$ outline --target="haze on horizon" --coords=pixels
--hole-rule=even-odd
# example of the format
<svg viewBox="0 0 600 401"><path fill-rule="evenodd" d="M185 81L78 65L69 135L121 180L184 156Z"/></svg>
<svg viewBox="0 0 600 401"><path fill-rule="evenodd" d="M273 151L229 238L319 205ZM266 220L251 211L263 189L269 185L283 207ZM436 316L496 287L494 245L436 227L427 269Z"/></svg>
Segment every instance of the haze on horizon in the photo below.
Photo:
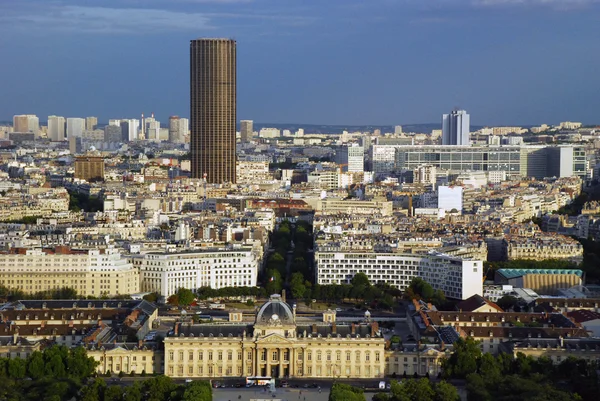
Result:
<svg viewBox="0 0 600 401"><path fill-rule="evenodd" d="M469 111L474 125L514 125L553 124L567 120L598 124L600 107L598 67L600 60L597 43L600 0L369 0L304 0L105 0L100 3L93 0L24 0L0 2L0 48L4 57L0 69L3 84L0 102L0 120L10 121L14 114L37 114L42 121L52 114L83 117L96 114L101 122L113 118L131 118L153 111L163 123L172 115L189 116L189 40L199 37L233 37L238 45L238 118L265 122L352 125L387 125L437 122L456 105Z"/></svg>

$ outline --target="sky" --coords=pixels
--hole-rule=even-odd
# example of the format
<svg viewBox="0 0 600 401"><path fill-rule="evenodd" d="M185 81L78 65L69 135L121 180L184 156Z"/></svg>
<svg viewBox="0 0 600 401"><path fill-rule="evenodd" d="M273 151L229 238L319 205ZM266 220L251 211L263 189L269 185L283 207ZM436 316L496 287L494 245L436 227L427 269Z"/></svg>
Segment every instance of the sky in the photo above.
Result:
<svg viewBox="0 0 600 401"><path fill-rule="evenodd" d="M189 40L201 37L229 37L237 40L238 119L251 119L258 122L352 125L393 125L437 122L456 106L468 110L473 125L513 125L556 124L562 121L581 121L587 124L600 123L600 0L0 0L0 120L11 120L14 114L37 114L42 122L51 114L69 117L97 116L105 123L110 118L132 118L152 112L165 123L170 115L189 116Z"/></svg>

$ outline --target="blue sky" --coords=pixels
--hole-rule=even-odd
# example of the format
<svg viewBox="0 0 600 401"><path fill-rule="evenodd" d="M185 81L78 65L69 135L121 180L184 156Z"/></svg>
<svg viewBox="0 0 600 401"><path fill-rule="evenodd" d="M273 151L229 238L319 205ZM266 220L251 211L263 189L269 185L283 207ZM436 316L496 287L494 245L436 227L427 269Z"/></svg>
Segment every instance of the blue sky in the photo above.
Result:
<svg viewBox="0 0 600 401"><path fill-rule="evenodd" d="M469 110L473 125L557 123L566 120L600 123L600 0L84 0L0 0L0 75L1 81L0 120L10 120L13 114L34 113L44 119L50 114L69 116L98 115L101 122L113 118L131 118L154 111L163 122L171 115L189 115L189 40L198 37L233 37L238 42L238 118L262 122L336 124L400 124L438 122L441 115L456 106Z"/></svg>

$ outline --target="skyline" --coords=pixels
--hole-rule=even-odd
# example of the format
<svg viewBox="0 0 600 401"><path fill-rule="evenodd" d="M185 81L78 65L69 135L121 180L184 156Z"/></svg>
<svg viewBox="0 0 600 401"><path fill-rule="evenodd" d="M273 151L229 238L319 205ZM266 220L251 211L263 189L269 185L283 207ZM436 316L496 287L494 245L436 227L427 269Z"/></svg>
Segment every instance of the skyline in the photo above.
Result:
<svg viewBox="0 0 600 401"><path fill-rule="evenodd" d="M10 121L14 114L60 115L65 117L95 115L101 120L137 116L152 109L162 122L171 114L189 118L189 40L199 37L234 37L238 43L238 119L291 124L355 125L382 125L435 123L456 105L469 111L474 125L534 125L569 120L596 123L600 101L594 94L599 82L593 70L600 57L593 49L594 25L600 5L597 0L484 0L476 1L442 0L425 6L414 0L369 2L367 6L355 1L303 2L302 6L288 2L240 0L107 1L97 8L92 1L57 1L50 4L30 0L0 5L0 45L9 61L0 65L0 76L5 78L4 95L0 101L0 120Z"/></svg>

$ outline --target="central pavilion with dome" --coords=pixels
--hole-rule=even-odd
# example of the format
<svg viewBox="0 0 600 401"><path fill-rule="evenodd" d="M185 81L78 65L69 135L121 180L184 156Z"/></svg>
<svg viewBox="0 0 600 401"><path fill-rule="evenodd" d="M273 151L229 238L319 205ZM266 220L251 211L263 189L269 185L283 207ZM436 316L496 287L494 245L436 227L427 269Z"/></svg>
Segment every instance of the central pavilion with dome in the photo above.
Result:
<svg viewBox="0 0 600 401"><path fill-rule="evenodd" d="M295 307L290 307L277 293L257 310L254 323L245 322L241 312L230 313L228 322L221 323L217 322L200 324L176 323L172 335L165 338L164 373L170 377L201 378L242 377L257 376L279 378L309 377L314 378L382 378L385 370L385 341L376 322L348 323L338 323L334 311L329 310L323 313L323 321L297 320Z"/></svg>

